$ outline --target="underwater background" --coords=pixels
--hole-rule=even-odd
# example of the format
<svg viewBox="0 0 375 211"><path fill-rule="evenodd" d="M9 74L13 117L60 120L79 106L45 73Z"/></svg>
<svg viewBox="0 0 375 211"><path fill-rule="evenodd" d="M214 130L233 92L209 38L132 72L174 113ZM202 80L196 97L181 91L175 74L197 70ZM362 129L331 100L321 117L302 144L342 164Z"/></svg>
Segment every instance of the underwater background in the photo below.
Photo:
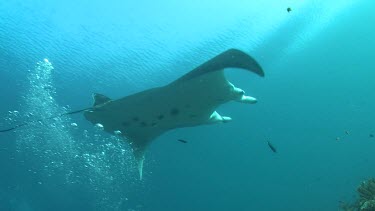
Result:
<svg viewBox="0 0 375 211"><path fill-rule="evenodd" d="M287 1L218 0L194 1L151 0L128 1L117 0L99 1L83 1L0 0L0 130L20 123L91 106L93 93L101 93L115 99L150 88L168 84L214 56L230 48L238 48L251 55L260 63L266 74L264 79L244 71L226 71L227 78L259 101L254 105L229 103L219 107L218 112L234 119L229 123L173 130L157 138L146 152L143 180L140 181L129 146L118 138L101 131L78 114L37 122L7 133L0 133L0 210L30 211L43 210L123 210L127 211L164 210L338 210L340 203L357 200L356 189L361 181L375 176L375 109L375 44L374 15L375 2L368 0L357 1L341 0ZM274 145L278 153L273 153L267 145L267 140ZM186 140L186 144L178 142L178 138Z"/></svg>

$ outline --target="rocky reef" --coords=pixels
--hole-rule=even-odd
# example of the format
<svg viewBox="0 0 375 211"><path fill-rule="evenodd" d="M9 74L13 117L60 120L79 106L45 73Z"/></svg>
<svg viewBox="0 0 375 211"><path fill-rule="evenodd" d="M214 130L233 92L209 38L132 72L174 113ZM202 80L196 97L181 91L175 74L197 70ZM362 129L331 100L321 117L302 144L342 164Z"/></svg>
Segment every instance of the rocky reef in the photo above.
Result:
<svg viewBox="0 0 375 211"><path fill-rule="evenodd" d="M365 181L363 181L357 189L358 195L359 195L359 199L353 204L341 204L341 209L345 211L375 211L375 178L372 178Z"/></svg>

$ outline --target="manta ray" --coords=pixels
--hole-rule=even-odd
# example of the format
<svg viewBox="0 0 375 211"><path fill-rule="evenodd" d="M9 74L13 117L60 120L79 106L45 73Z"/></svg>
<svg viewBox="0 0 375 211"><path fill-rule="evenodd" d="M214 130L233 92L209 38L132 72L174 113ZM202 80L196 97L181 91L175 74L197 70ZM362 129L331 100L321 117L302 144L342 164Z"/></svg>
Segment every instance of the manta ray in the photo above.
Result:
<svg viewBox="0 0 375 211"><path fill-rule="evenodd" d="M228 68L241 68L253 72L260 76L264 76L264 72L258 63L251 57L240 50L230 49L220 54L167 85L146 90L117 100L113 100L101 94L93 94L94 102L92 109L84 111L84 115L86 119L94 124L100 124L106 132L113 134L121 134L130 145L133 151L138 167L140 179L142 179L142 172L147 146L156 138L162 134L170 130L183 127L190 127L207 124L224 123L231 121L230 117L221 115L216 111L217 107L230 101L234 101L251 104L256 103L256 99L246 95L242 89L236 87L225 78L223 69Z"/></svg>
<svg viewBox="0 0 375 211"><path fill-rule="evenodd" d="M154 88L143 91L118 99L114 100L102 94L93 94L94 103L92 107L66 113L58 116L83 112L86 119L95 125L99 125L108 133L124 137L124 140L130 144L137 164L140 179L142 179L143 165L145 157L145 151L152 141L167 131L178 128L220 123L226 123L232 120L230 117L221 115L215 110L221 105L230 101L235 101L243 103L252 104L257 102L256 98L245 95L244 90L236 87L225 78L224 69L229 68L240 68L254 73L259 76L264 77L264 72L256 60L242 51L235 49L229 49L202 64L176 80L164 86ZM0 130L0 132L6 132L27 124L27 122L5 130Z"/></svg>

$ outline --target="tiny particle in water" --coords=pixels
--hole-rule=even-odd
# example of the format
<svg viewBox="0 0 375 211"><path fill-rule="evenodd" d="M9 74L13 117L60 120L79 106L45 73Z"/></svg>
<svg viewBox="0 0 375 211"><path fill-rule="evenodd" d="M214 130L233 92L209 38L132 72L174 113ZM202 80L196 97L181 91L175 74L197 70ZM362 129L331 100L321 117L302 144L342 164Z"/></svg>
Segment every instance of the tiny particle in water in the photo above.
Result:
<svg viewBox="0 0 375 211"><path fill-rule="evenodd" d="M126 127L130 125L130 123L128 122L122 122L122 126Z"/></svg>
<svg viewBox="0 0 375 211"><path fill-rule="evenodd" d="M370 139L371 138L374 138L374 134L369 134Z"/></svg>
<svg viewBox="0 0 375 211"><path fill-rule="evenodd" d="M293 10L289 7L288 6L287 11L288 13L292 11Z"/></svg>
<svg viewBox="0 0 375 211"><path fill-rule="evenodd" d="M190 114L189 116L190 118L194 118L198 116L194 114Z"/></svg>
<svg viewBox="0 0 375 211"><path fill-rule="evenodd" d="M139 121L139 117L134 117L131 119L135 122L138 122Z"/></svg>
<svg viewBox="0 0 375 211"><path fill-rule="evenodd" d="M267 143L270 149L275 153L277 153L277 150L268 140Z"/></svg>
<svg viewBox="0 0 375 211"><path fill-rule="evenodd" d="M141 128L142 127L146 127L147 125L147 123L143 121L140 123Z"/></svg>
<svg viewBox="0 0 375 211"><path fill-rule="evenodd" d="M178 141L183 143L187 143L187 141L182 139L178 139Z"/></svg>
<svg viewBox="0 0 375 211"><path fill-rule="evenodd" d="M113 134L117 135L121 135L122 134L120 130L117 130L113 132L115 133Z"/></svg>
<svg viewBox="0 0 375 211"><path fill-rule="evenodd" d="M173 117L174 116L179 114L179 110L177 108L172 108L174 109L171 109L170 113Z"/></svg>
<svg viewBox="0 0 375 211"><path fill-rule="evenodd" d="M340 137L336 137L336 141L339 141L340 139Z"/></svg>
<svg viewBox="0 0 375 211"><path fill-rule="evenodd" d="M77 123L71 123L71 126L76 127L78 126Z"/></svg>
<svg viewBox="0 0 375 211"><path fill-rule="evenodd" d="M350 134L349 131L345 131L345 134L348 135Z"/></svg>

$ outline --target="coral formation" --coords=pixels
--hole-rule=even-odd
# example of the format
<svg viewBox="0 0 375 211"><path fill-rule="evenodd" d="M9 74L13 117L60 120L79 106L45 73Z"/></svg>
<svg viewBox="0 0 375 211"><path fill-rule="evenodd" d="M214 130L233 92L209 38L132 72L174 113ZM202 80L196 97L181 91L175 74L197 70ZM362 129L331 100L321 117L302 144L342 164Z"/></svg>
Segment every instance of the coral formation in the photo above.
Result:
<svg viewBox="0 0 375 211"><path fill-rule="evenodd" d="M375 178L371 178L373 179L370 179L361 183L357 190L360 196L359 203L360 207L360 210L367 211L375 211Z"/></svg>
<svg viewBox="0 0 375 211"><path fill-rule="evenodd" d="M375 211L375 178L373 178L362 182L358 188L357 189L358 195L359 193L359 198L355 203L351 205L347 204L343 204L341 205L341 209L347 211Z"/></svg>

